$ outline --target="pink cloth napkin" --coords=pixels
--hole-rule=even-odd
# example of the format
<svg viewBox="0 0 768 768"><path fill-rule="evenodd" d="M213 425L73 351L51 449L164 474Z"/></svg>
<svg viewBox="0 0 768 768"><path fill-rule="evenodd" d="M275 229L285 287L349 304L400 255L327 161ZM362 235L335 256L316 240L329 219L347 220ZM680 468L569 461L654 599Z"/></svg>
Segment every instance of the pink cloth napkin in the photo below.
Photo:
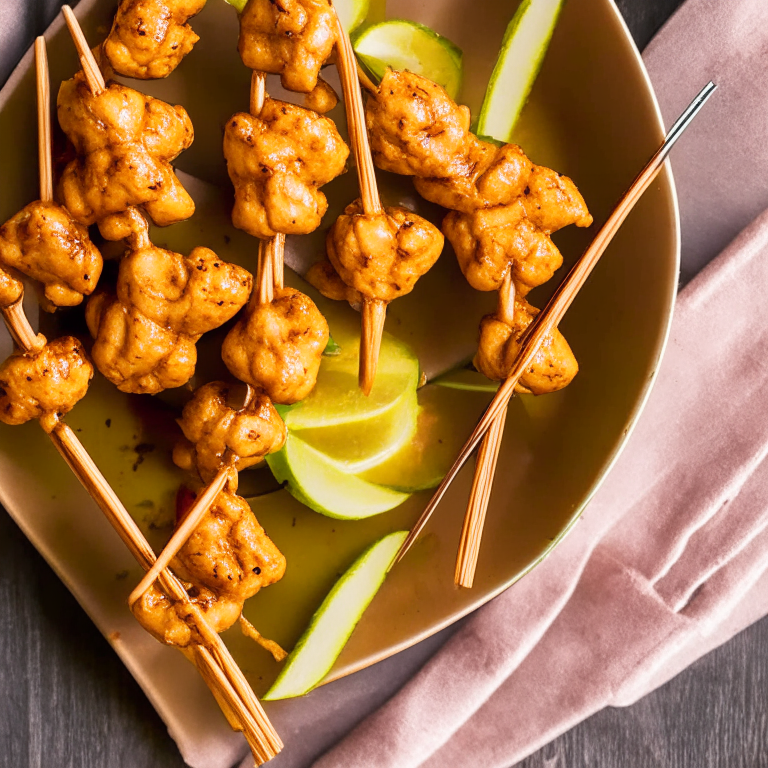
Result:
<svg viewBox="0 0 768 768"><path fill-rule="evenodd" d="M476 613L430 662L389 702L316 763L314 768L442 768L456 765L507 768L605 705L631 704L768 611L768 302L768 210L768 154L768 4L763 0L689 0L647 49L646 60L668 122L710 77L721 89L672 156L682 204L684 246L691 265L706 261L751 220L755 219L680 295L667 352L655 388L628 447L570 535L545 562L506 593Z"/></svg>

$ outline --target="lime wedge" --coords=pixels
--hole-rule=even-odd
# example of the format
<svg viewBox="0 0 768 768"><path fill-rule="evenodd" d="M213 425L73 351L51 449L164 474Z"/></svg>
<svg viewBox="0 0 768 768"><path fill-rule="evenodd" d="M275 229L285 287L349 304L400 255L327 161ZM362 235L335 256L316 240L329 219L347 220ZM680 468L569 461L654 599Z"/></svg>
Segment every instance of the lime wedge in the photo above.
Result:
<svg viewBox="0 0 768 768"><path fill-rule="evenodd" d="M263 696L264 700L277 700L303 695L320 683L330 670L363 614L384 581L387 570L407 535L407 531L400 531L386 536L367 549L338 580L312 618L308 627L289 656L278 678L268 692Z"/></svg>
<svg viewBox="0 0 768 768"><path fill-rule="evenodd" d="M418 395L420 407L416 435L397 452L382 463L359 475L360 479L406 493L411 493L436 487L451 466L466 440L490 401L491 393L458 391L430 384L419 390Z"/></svg>
<svg viewBox="0 0 768 768"><path fill-rule="evenodd" d="M322 427L295 432L296 436L324 455L326 459L341 471L352 474L359 474L381 463L400 450L412 437L417 428L418 404L416 390L410 390L403 393L397 405L372 418L354 421L332 427Z"/></svg>
<svg viewBox="0 0 768 768"><path fill-rule="evenodd" d="M512 130L528 98L531 89L538 74L565 0L523 0L508 26L503 39L500 53L490 79L479 116L476 133L505 143L511 141Z"/></svg>
<svg viewBox="0 0 768 768"><path fill-rule="evenodd" d="M319 513L330 517L351 520L362 519L385 512L401 504L408 498L407 494L373 484L340 470L321 453L290 432L282 450L267 457L267 462L277 482L286 483L286 490L299 501Z"/></svg>
<svg viewBox="0 0 768 768"><path fill-rule="evenodd" d="M306 399L281 412L290 431L324 427L368 419L380 415L398 405L404 392L415 391L419 377L419 362L407 346L385 333L382 342L376 380L371 394L367 397L359 390L358 381L359 329L332 326L333 337L339 348L339 354L324 357L321 364L316 387Z"/></svg>
<svg viewBox="0 0 768 768"><path fill-rule="evenodd" d="M425 25L412 21L399 19L386 21L370 26L354 37L353 44L355 51L374 76L381 79L388 67L397 70L407 70L426 77L444 87L448 94L455 99L461 87L463 67L462 62L463 55L460 48Z"/></svg>

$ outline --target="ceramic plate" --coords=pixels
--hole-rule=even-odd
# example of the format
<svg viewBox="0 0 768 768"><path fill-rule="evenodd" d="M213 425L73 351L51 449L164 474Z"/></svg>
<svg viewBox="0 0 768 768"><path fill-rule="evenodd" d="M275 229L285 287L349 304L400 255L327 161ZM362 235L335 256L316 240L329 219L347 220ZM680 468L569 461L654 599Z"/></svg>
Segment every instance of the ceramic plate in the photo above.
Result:
<svg viewBox="0 0 768 768"><path fill-rule="evenodd" d="M392 573L355 632L330 675L333 679L382 659L439 630L507 588L544 557L576 519L623 446L651 386L665 342L675 295L678 266L678 226L673 182L666 170L636 207L561 326L580 363L581 372L566 391L535 400L513 400L473 590L453 587L453 565L471 477L471 466L459 476L417 545ZM35 423L19 427L0 426L0 500L80 601L148 693L175 734L194 733L201 744L221 722L195 674L181 658L146 635L131 618L124 602L140 572ZM611 0L583 0L567 3L516 137L534 161L554 168L574 178L599 224L613 205L664 136L659 112L640 58ZM205 182L194 186L199 213L188 223L152 232L155 241L186 253L194 245L205 245L255 271L256 242L229 225L230 188L221 151L222 124L233 112L247 108L249 77L236 52L237 14L221 0L211 0L193 24L202 40L167 81L130 84L188 109L197 132L193 146L178 159L177 167ZM262 632L290 649L339 573L377 536L412 525L430 496L422 492L388 514L357 523L321 518L281 491L254 502L256 515L289 560L285 579L249 600L246 613ZM97 374L88 395L67 418L154 545L160 547L170 533L174 490L185 478L169 461L176 414L173 395L155 398L121 395ZM430 370L456 364L471 351L480 317L491 299L467 288L451 253L447 252L410 298L393 304L386 328L417 347L435 349ZM390 0L385 14L422 21L451 39L464 49L466 77L461 98L476 114L513 4L503 0ZM0 221L37 196L33 60L27 54L0 98ZM258 693L265 691L279 670L269 656L232 630L226 639ZM59 20L48 33L53 90L76 70L76 57ZM83 0L77 10L91 45L106 36L114 0ZM419 203L409 180L381 174L385 202L408 199L426 215L439 219L439 211ZM40 318L41 330L51 335L69 331L86 337L81 309ZM458 392L457 420L448 428L468 432L487 399L484 395ZM357 193L354 170L326 187L332 205L325 225ZM583 249L593 232L568 229L555 237L569 265ZM217 355L220 333L203 344L198 382L222 375ZM288 242L297 258L315 259L322 246L321 236ZM535 291L530 300L541 307L551 287ZM35 325L36 296L30 289L26 303ZM378 4L372 18L383 18L385 9ZM349 310L338 305L331 311L340 317ZM3 337L2 355L11 351Z"/></svg>

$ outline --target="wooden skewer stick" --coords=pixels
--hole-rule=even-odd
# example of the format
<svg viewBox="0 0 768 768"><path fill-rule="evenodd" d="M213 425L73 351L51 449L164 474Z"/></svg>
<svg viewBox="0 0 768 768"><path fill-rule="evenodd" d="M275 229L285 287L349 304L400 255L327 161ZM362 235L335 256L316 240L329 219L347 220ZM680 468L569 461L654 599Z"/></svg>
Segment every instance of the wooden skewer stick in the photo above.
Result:
<svg viewBox="0 0 768 768"><path fill-rule="evenodd" d="M475 473L467 510L465 514L457 557L454 580L457 586L472 588L485 519L496 468L496 460L502 439L507 412L506 408L500 417L495 420L483 440L478 453ZM514 324L515 301L515 289L512 277L511 264L499 291L497 315L501 321L510 326Z"/></svg>
<svg viewBox="0 0 768 768"><path fill-rule="evenodd" d="M40 199L44 202L49 202L53 200L52 158L51 141L50 91L49 74L45 38L39 35L35 42L35 51L37 87L38 143L39 177Z"/></svg>
<svg viewBox="0 0 768 768"><path fill-rule="evenodd" d="M358 72L358 65L351 42L337 14L337 61L344 95L348 129L359 177L363 212L368 216L383 214L383 208L380 200L368 138ZM379 353L386 314L387 303L378 299L365 298L362 306L360 360L359 367L359 385L364 394L370 394L375 380Z"/></svg>
<svg viewBox="0 0 768 768"><path fill-rule="evenodd" d="M671 149L716 89L715 83L710 82L695 98L672 127L659 148L629 188L585 252L576 263L544 309L529 327L509 376L502 384L488 408L397 554L392 565L400 561L423 529L451 483L492 424L504 411L522 374L532 362L541 344L552 329L556 328L630 211L660 172Z"/></svg>
<svg viewBox="0 0 768 768"><path fill-rule="evenodd" d="M259 240L257 275L257 284L255 290L258 305L265 305L271 303L274 297L273 255L275 239L271 238L269 240Z"/></svg>
<svg viewBox="0 0 768 768"><path fill-rule="evenodd" d="M502 438L507 413L505 409L499 418L494 421L481 444L477 459L477 466L473 481L468 509L465 515L457 558L454 579L456 586L472 588L488 502L490 496L497 463L488 460L488 455L497 452Z"/></svg>
<svg viewBox="0 0 768 768"><path fill-rule="evenodd" d="M360 83L368 92L373 94L377 93L378 89L376 85L366 72L358 61L356 61L356 65L357 75Z"/></svg>
<svg viewBox="0 0 768 768"><path fill-rule="evenodd" d="M375 381L380 350L386 316L387 302L363 297L361 312L361 338L360 351L359 386L365 395L369 395Z"/></svg>
<svg viewBox="0 0 768 768"><path fill-rule="evenodd" d="M89 47L83 32L70 6L64 4L62 10L72 38L78 52L80 63L90 90L94 96L98 96L107 88L100 69Z"/></svg>
<svg viewBox="0 0 768 768"><path fill-rule="evenodd" d="M11 305L0 308L4 321L16 345L25 352L35 353L40 351L46 344L46 338L41 334L36 334L29 323L23 308L23 295Z"/></svg>
<svg viewBox="0 0 768 768"><path fill-rule="evenodd" d="M274 238L271 250L272 258L272 270L274 290L282 290L284 286L284 256L286 236L282 233L277 233Z"/></svg>
<svg viewBox="0 0 768 768"><path fill-rule="evenodd" d="M251 116L259 117L266 99L266 73L258 71L252 71L250 91L249 109Z"/></svg>
<svg viewBox="0 0 768 768"><path fill-rule="evenodd" d="M284 258L285 234L279 233L267 240L271 262L270 277L273 286L271 290L284 288ZM249 106L251 115L258 116L261 112L267 97L266 86L266 72L252 71ZM260 302L262 293L260 288ZM272 294L268 301L272 301Z"/></svg>

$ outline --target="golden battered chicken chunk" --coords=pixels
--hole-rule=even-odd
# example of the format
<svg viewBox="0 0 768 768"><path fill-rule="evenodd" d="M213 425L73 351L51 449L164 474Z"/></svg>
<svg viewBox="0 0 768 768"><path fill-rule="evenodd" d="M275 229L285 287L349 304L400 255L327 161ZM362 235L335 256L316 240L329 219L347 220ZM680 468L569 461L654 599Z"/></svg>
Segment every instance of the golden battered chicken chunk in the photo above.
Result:
<svg viewBox="0 0 768 768"><path fill-rule="evenodd" d="M363 214L362 203L358 200L348 206L329 230L326 243L328 258L343 282L366 298L388 302L413 290L417 280L431 268L442 252L444 239L439 230L425 219L404 208L390 206L380 215L370 216Z"/></svg>
<svg viewBox="0 0 768 768"><path fill-rule="evenodd" d="M93 368L81 343L73 337L62 337L46 344L39 352L26 354L19 352L13 354L0 365L0 421L12 425L22 424L32 419L39 419L47 432L55 427L57 418L69 412L86 393L93 374Z"/></svg>
<svg viewBox="0 0 768 768"><path fill-rule="evenodd" d="M195 248L188 257L156 247L146 239L121 261L116 298L102 293L91 298L86 309L86 319L95 343L92 351L94 362L101 373L122 391L152 394L185 384L194 373L197 357L195 344L201 335L227 322L245 305L252 285L252 276L241 267L223 261L207 248Z"/></svg>
<svg viewBox="0 0 768 768"><path fill-rule="evenodd" d="M122 0L116 13L111 30L103 45L103 53L110 65L118 74L139 79L155 79L167 77L191 50L199 38L187 23L189 19L199 13L205 5L206 0Z"/></svg>
<svg viewBox="0 0 768 768"><path fill-rule="evenodd" d="M548 281L562 264L562 256L550 237L537 228L527 217L523 204L519 201L512 205L477 210L470 214L450 212L443 221L443 232L453 247L462 271L470 285L477 290L487 291L499 289L507 272L511 269L514 283L519 294L525 295L533 288Z"/></svg>
<svg viewBox="0 0 768 768"><path fill-rule="evenodd" d="M267 395L256 391L242 409L236 410L228 405L230 386L223 382L212 382L197 388L192 399L185 406L178 422L185 438L175 447L173 457L176 464L182 468L197 473L204 482L210 482L227 460L228 453L233 455L236 469L241 470L261 462L267 454L280 450L285 442L286 427Z"/></svg>
<svg viewBox="0 0 768 768"><path fill-rule="evenodd" d="M400 174L422 177L449 177L466 170L464 159L466 154L465 147L469 134L470 114L468 107L457 105L439 85L419 75L405 71L388 70L382 79L376 93L368 99L366 107L366 120L373 158L378 168Z"/></svg>
<svg viewBox="0 0 768 768"><path fill-rule="evenodd" d="M533 165L521 198L528 218L543 232L551 234L573 223L578 227L589 227L593 220L582 196L571 179L545 167Z"/></svg>
<svg viewBox="0 0 768 768"><path fill-rule="evenodd" d="M323 115L332 110L338 103L339 97L331 85L319 76L316 87L311 91L305 95L303 102L304 107L308 109Z"/></svg>
<svg viewBox="0 0 768 768"><path fill-rule="evenodd" d="M131 607L132 612L143 628L163 644L184 648L192 644L201 644L203 640L196 628L194 612L183 602L172 602L157 585L153 583ZM237 621L242 611L242 602L214 594L210 589L186 584L186 588L191 602L199 608L208 624L218 633L225 631Z"/></svg>
<svg viewBox="0 0 768 768"><path fill-rule="evenodd" d="M96 293L86 305L86 320L90 331L95 340L92 352L94 362L99 371L121 391L139 394L155 394L164 390L182 386L194 375L197 358L195 339L162 327L145 316L134 307L128 307L107 293Z"/></svg>
<svg viewBox="0 0 768 768"><path fill-rule="evenodd" d="M60 125L72 143L78 156L65 167L60 184L63 203L77 221L88 226L108 215L121 212L132 206L141 206L157 225L165 226L189 218L194 212L194 202L176 177L170 162L193 142L193 128L186 111L113 82L99 95L92 94L80 72L75 78L62 83L58 97L58 113Z"/></svg>
<svg viewBox="0 0 768 768"><path fill-rule="evenodd" d="M235 325L227 336L222 347L222 358L232 374L242 381L264 390L274 403L292 404L305 398L315 386L323 352L329 340L329 329L325 319L311 299L301 292L289 287L276 290L272 303L254 305Z"/></svg>
<svg viewBox="0 0 768 768"><path fill-rule="evenodd" d="M470 212L452 211L443 221L443 231L455 250L461 269L471 286L479 290L495 290L499 288L510 267L518 293L524 295L533 288L549 280L562 263L562 256L550 237L553 232L572 223L583 228L591 224L592 218L582 197L571 180L546 168L531 166L521 193L513 203L486 208L476 208Z"/></svg>
<svg viewBox="0 0 768 768"><path fill-rule="evenodd" d="M347 301L351 305L359 308L363 301L362 294L346 285L328 259L312 264L304 278L325 297L336 301Z"/></svg>
<svg viewBox="0 0 768 768"><path fill-rule="evenodd" d="M261 588L274 583L281 579L285 571L286 563L285 558L261 527L247 502L242 498L225 490L219 496L176 556L174 566L182 576L213 591L217 595L241 602L256 594Z"/></svg>
<svg viewBox="0 0 768 768"><path fill-rule="evenodd" d="M477 369L491 380L503 380L508 376L519 352L521 338L539 311L524 299L516 297L513 324L509 325L494 315L486 315L481 322L479 347L474 362ZM536 355L532 364L521 378L516 390L521 393L544 394L556 391L568 385L578 372L578 364L566 340L558 330L554 331L546 336Z"/></svg>
<svg viewBox="0 0 768 768"><path fill-rule="evenodd" d="M245 304L250 294L253 281L251 274L243 268L219 258L211 249L196 246L186 258L180 254L151 245L131 251L121 261L117 286L117 297L124 305L132 307L160 326L197 339L203 334L220 326L232 318Z"/></svg>
<svg viewBox="0 0 768 768"><path fill-rule="evenodd" d="M240 16L240 34L238 48L244 64L250 69L280 75L282 84L287 90L308 93L316 87L320 69L329 57L336 41L336 23L334 11L329 0L249 0Z"/></svg>
<svg viewBox="0 0 768 768"><path fill-rule="evenodd" d="M328 206L326 196L318 189L344 171L349 149L340 137L334 122L302 107L267 98L259 117L237 112L226 124L224 139L224 151L230 177L235 188L235 203L232 216L234 225L254 236L265 239L278 234L308 234L318 227Z"/></svg>
<svg viewBox="0 0 768 768"><path fill-rule="evenodd" d="M0 308L8 307L20 300L23 295L23 283L12 274L12 272L0 268Z"/></svg>
<svg viewBox="0 0 768 768"><path fill-rule="evenodd" d="M65 208L53 202L34 201L24 208L0 227L0 265L15 269L44 284L46 297L54 306L74 306L80 303L84 296L92 293L100 277L103 264L101 255L89 238L87 228L74 220ZM0 304L3 293L0 289Z"/></svg>
<svg viewBox="0 0 768 768"><path fill-rule="evenodd" d="M448 178L414 178L414 185L421 196L446 208L470 213L478 208L484 208L512 203L517 198L522 195L531 176L532 164L518 145L508 144L501 147L480 140L469 134L463 149L463 163L456 163L456 172Z"/></svg>

